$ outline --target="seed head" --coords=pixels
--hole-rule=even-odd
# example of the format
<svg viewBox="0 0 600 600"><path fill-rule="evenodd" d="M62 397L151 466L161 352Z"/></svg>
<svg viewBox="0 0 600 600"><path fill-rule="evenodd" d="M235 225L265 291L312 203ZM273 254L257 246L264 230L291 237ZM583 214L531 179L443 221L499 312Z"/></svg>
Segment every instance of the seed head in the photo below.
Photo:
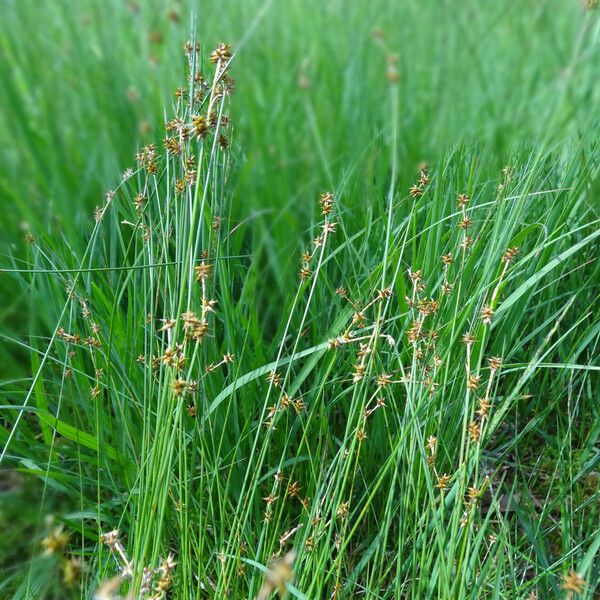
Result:
<svg viewBox="0 0 600 600"><path fill-rule="evenodd" d="M390 384L392 379L391 375L384 373L380 375L379 375L376 380L377 386L383 388Z"/></svg>
<svg viewBox="0 0 600 600"><path fill-rule="evenodd" d="M414 270L413 271L410 267L407 272L409 277L413 283L414 284L422 283L423 281L423 273L422 269Z"/></svg>
<svg viewBox="0 0 600 600"><path fill-rule="evenodd" d="M324 234L335 233L337 223L331 222L326 219L322 227L323 227L323 232Z"/></svg>
<svg viewBox="0 0 600 600"><path fill-rule="evenodd" d="M461 249L467 250L473 245L474 241L474 239L469 235L465 235L460 245Z"/></svg>
<svg viewBox="0 0 600 600"><path fill-rule="evenodd" d="M175 191L177 194L181 194L184 192L185 188L185 180L183 179L178 179L175 181L175 185L174 187Z"/></svg>
<svg viewBox="0 0 600 600"><path fill-rule="evenodd" d="M467 491L467 495L469 499L473 504L477 501L481 494L481 490L480 490L476 487L469 487Z"/></svg>
<svg viewBox="0 0 600 600"><path fill-rule="evenodd" d="M472 391L476 390L481 380L481 376L479 375L470 374L468 375L467 384L467 388Z"/></svg>
<svg viewBox="0 0 600 600"><path fill-rule="evenodd" d="M381 300L385 299L390 298L393 294L391 287L388 287L378 291L377 298L377 299Z"/></svg>
<svg viewBox="0 0 600 600"><path fill-rule="evenodd" d="M497 357L490 357L488 360L488 364L491 370L493 371L497 371L501 368L502 364L502 359L503 358L495 356Z"/></svg>
<svg viewBox="0 0 600 600"><path fill-rule="evenodd" d="M440 489L441 490L447 490L450 479L450 476L447 474L442 474L444 475L439 475L437 478L436 488Z"/></svg>
<svg viewBox="0 0 600 600"><path fill-rule="evenodd" d="M287 496L291 498L297 497L301 488L296 480L288 485L287 492Z"/></svg>
<svg viewBox="0 0 600 600"><path fill-rule="evenodd" d="M481 311L481 315L483 323L487 325L488 324L490 324L493 319L495 311L489 306L484 306Z"/></svg>
<svg viewBox="0 0 600 600"><path fill-rule="evenodd" d="M120 542L120 531L115 529L100 536L100 541L108 546L111 551L114 551L116 547Z"/></svg>
<svg viewBox="0 0 600 600"><path fill-rule="evenodd" d="M424 299L425 300L419 300L417 307L419 313L425 317L434 314L438 312L439 306L438 302L432 299L428 300Z"/></svg>
<svg viewBox="0 0 600 600"><path fill-rule="evenodd" d="M201 342L209 331L209 327L208 323L206 319L202 319L198 325L192 330L191 334L188 334L189 338L197 342Z"/></svg>
<svg viewBox="0 0 600 600"><path fill-rule="evenodd" d="M491 407L491 403L485 398L478 399L478 407L477 414L483 419L487 418Z"/></svg>
<svg viewBox="0 0 600 600"><path fill-rule="evenodd" d="M61 564L62 578L63 583L68 587L72 587L80 580L83 570L84 565L82 557L71 556Z"/></svg>
<svg viewBox="0 0 600 600"><path fill-rule="evenodd" d="M182 318L184 331L188 331L194 329L200 322L200 321L195 313L191 311L186 311L181 316Z"/></svg>
<svg viewBox="0 0 600 600"><path fill-rule="evenodd" d="M293 401L293 405L296 412L298 414L304 410L306 406L302 398L298 398Z"/></svg>
<svg viewBox="0 0 600 600"><path fill-rule="evenodd" d="M479 440L480 436L480 427L478 422L477 421L473 421L468 425L468 430L469 436L472 442L476 442Z"/></svg>
<svg viewBox="0 0 600 600"><path fill-rule="evenodd" d="M202 302L203 314L205 314L209 312L215 312L215 309L217 302L216 300L211 300L203 297Z"/></svg>
<svg viewBox="0 0 600 600"><path fill-rule="evenodd" d="M414 185L409 188L409 193L412 198L415 199L421 196L422 196L423 192L422 187L419 185Z"/></svg>
<svg viewBox="0 0 600 600"><path fill-rule="evenodd" d="M276 387L280 387L282 380L282 378L280 374L273 370L267 375L267 381Z"/></svg>
<svg viewBox="0 0 600 600"><path fill-rule="evenodd" d="M502 257L502 261L507 264L511 262L516 256L519 252L519 248L517 247L513 247L508 249L504 252L504 253Z"/></svg>
<svg viewBox="0 0 600 600"><path fill-rule="evenodd" d="M321 207L322 215L326 216L332 212L335 202L333 193L329 192L325 192L320 196L319 203Z"/></svg>
<svg viewBox="0 0 600 600"><path fill-rule="evenodd" d="M55 528L43 539L41 543L44 548L44 555L61 555L69 539L69 535L63 530L63 526L60 525Z"/></svg>
<svg viewBox="0 0 600 600"><path fill-rule="evenodd" d="M194 134L198 139L203 138L208 134L210 127L210 123L206 116L202 115L196 115L192 117L192 126Z"/></svg>
<svg viewBox="0 0 600 600"><path fill-rule="evenodd" d="M177 378L179 379L174 380L172 387L173 387L173 393L175 397L177 397L181 395L185 392L187 385L186 381L181 378Z"/></svg>
<svg viewBox="0 0 600 600"><path fill-rule="evenodd" d="M214 51L210 55L210 61L213 63L217 63L220 61L223 63L227 62L231 59L232 55L232 48L230 44L220 43Z"/></svg>
<svg viewBox="0 0 600 600"><path fill-rule="evenodd" d="M463 193L464 194L459 194L457 199L457 203L460 208L462 208L466 207L470 200L469 196Z"/></svg>
<svg viewBox="0 0 600 600"><path fill-rule="evenodd" d="M204 281L208 279L211 275L212 271L212 264L207 263L203 260L200 264L193 268L195 272L197 281Z"/></svg>
<svg viewBox="0 0 600 600"><path fill-rule="evenodd" d="M415 320L407 331L407 336L408 340L412 345L417 344L418 341L424 337L423 326L421 321Z"/></svg>
<svg viewBox="0 0 600 600"><path fill-rule="evenodd" d="M357 383L361 381L364 377L366 371L366 367L362 364L358 363L360 364L355 365L354 369L353 378L352 377L353 383Z"/></svg>
<svg viewBox="0 0 600 600"><path fill-rule="evenodd" d="M585 580L572 569L571 569L567 575L563 575L563 582L561 588L565 590L571 594L582 594L584 586L588 583Z"/></svg>
<svg viewBox="0 0 600 600"><path fill-rule="evenodd" d="M471 227L473 222L471 218L466 216L459 222L458 227L461 229L466 231L469 227Z"/></svg>
<svg viewBox="0 0 600 600"><path fill-rule="evenodd" d="M475 336L474 336L469 332L465 332L462 337L462 341L466 346L470 346L474 344L476 340Z"/></svg>
<svg viewBox="0 0 600 600"><path fill-rule="evenodd" d="M441 285L441 290L444 295L450 295L453 289L453 284L452 284L447 281L446 281Z"/></svg>
<svg viewBox="0 0 600 600"><path fill-rule="evenodd" d="M173 329L176 323L176 321L172 319L166 318L161 319L161 320L163 324L159 329L160 332L163 332L168 331Z"/></svg>
<svg viewBox="0 0 600 600"><path fill-rule="evenodd" d="M400 74L398 68L398 56L394 54L387 55L387 73L386 73L389 84L397 84L400 80Z"/></svg>
<svg viewBox="0 0 600 600"><path fill-rule="evenodd" d="M432 455L436 453L437 441L437 437L432 435L427 440L427 447L430 451Z"/></svg>
<svg viewBox="0 0 600 600"><path fill-rule="evenodd" d="M143 209L145 202L145 198L143 194L144 193L139 193L134 197L133 202L134 206L137 211L141 211Z"/></svg>
<svg viewBox="0 0 600 600"><path fill-rule="evenodd" d="M343 520L348 517L349 511L349 502L345 501L347 502L342 502L339 506L336 514L337 518Z"/></svg>
<svg viewBox="0 0 600 600"><path fill-rule="evenodd" d="M299 275L300 275L300 279L303 281L311 277L312 273L311 269L307 266L303 265L300 270Z"/></svg>
<svg viewBox="0 0 600 600"><path fill-rule="evenodd" d="M181 145L177 139L173 137L166 136L163 142L164 147L168 153L175 156L181 154L182 149Z"/></svg>
<svg viewBox="0 0 600 600"><path fill-rule="evenodd" d="M292 581L294 576L292 568L293 562L296 556L294 551L290 551L280 560L274 561L270 566L267 572L263 583L255 600L266 600L271 596L272 592L277 591L282 598L286 592L286 585Z"/></svg>
<svg viewBox="0 0 600 600"><path fill-rule="evenodd" d="M337 338L332 338L328 340L328 349L331 350L337 349L340 345L340 340Z"/></svg>

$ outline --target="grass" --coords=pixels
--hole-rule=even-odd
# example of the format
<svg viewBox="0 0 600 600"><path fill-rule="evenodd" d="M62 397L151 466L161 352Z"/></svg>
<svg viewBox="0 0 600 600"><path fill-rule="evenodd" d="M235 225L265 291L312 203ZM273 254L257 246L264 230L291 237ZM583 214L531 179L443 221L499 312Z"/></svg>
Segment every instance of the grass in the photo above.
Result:
<svg viewBox="0 0 600 600"><path fill-rule="evenodd" d="M2 7L0 140L4 149L0 183L6 218L2 272L1 498L0 595L14 598L127 597L260 598L280 592L292 598L594 598L599 588L598 322L599 152L597 137L598 16L575 3L410 3L246 3L237 7L131 4L7 3ZM206 78L193 102L168 95L178 84L191 91L188 68ZM220 39L232 40L236 56L212 63L208 56ZM186 56L180 49L191 29L203 48ZM236 79L235 92L222 94L229 72Z"/></svg>

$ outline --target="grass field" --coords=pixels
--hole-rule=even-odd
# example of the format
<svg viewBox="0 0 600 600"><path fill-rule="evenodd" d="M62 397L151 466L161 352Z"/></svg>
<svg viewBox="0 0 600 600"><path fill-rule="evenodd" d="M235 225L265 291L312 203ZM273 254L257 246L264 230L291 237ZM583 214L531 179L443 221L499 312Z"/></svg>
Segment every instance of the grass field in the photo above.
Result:
<svg viewBox="0 0 600 600"><path fill-rule="evenodd" d="M212 1L4 1L0 6L0 255L0 598L123 598L472 599L597 598L600 593L600 262L600 12L593 0L368 2L334 0Z"/></svg>

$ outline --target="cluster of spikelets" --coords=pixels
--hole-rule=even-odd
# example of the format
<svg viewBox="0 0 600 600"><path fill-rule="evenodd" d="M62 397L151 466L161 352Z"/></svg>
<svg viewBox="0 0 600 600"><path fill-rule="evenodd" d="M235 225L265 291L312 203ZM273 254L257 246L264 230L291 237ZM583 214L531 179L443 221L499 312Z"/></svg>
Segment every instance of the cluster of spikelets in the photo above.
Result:
<svg viewBox="0 0 600 600"><path fill-rule="evenodd" d="M367 301L354 300L345 287L336 289L337 296L352 308L348 326L327 344L330 351L338 352L353 346L355 359L347 384L373 386L361 411L361 417L354 430L357 442L354 452L357 461L362 444L368 443L368 420L377 411L385 408L387 396L393 398L393 388L401 385L409 396L429 398L442 392L444 373L443 349L438 348L439 333L437 329L436 316L453 291L462 274L462 267L475 241L471 233L473 222L469 212L470 197L462 192L456 199L458 210L456 247L440 257L441 278L431 274L439 283L432 289L428 289L422 269L408 268L405 288L411 291L403 300L408 310L405 325L399 327L385 317L393 297L393 282L375 291ZM493 483L483 468L469 466L479 461L494 402L494 389L501 375L502 357L489 355L483 368L472 364L473 346L487 340L502 288L519 252L517 247L506 248L499 260L500 273L491 292L484 298L473 320L473 329L462 334L464 350L464 388L470 418L465 421L464 434L465 445L452 474L438 469L440 451L438 437L434 432L425 441L423 454L435 487L440 491L440 504L455 481L459 486L458 505L464 503L460 520L460 528L479 527L475 519L478 505L484 493ZM322 512L328 498L318 498L313 501L301 494L302 486L298 480L288 478L278 469L269 492L265 497L264 523L272 523L275 505L297 500L300 512L298 523L280 534L278 550L272 556L272 564L280 567L291 554L290 545L297 548L296 535L302 530L304 551L311 552L327 534L330 524L339 523L333 546L339 551L343 546L347 520L351 513L351 499L340 501L327 515ZM332 219L336 199L332 192L324 192L318 200L322 221L311 248L301 255L300 285L318 277L324 256L337 225ZM274 369L266 377L267 386L280 389L279 400L268 408L263 425L270 430L274 430L281 415L292 409L299 414L306 408L302 397L294 398L286 391L287 377ZM419 170L419 182L409 191L412 198L419 199L431 181L427 166L423 164ZM400 368L373 373L373 365L395 361L396 356L407 354L411 360ZM342 588L339 563L330 598L339 598ZM511 171L505 168L499 190L503 191ZM487 556L496 540L492 533L484 550ZM276 590L267 577L263 590ZM574 580L571 574L565 577L565 590ZM238 560L237 573L243 575L244 567ZM344 459L349 459L349 449L343 452Z"/></svg>
<svg viewBox="0 0 600 600"><path fill-rule="evenodd" d="M214 263L220 241L221 215L213 211L210 236L200 236L199 230L192 231L197 241L202 240L206 245L200 249L197 242L189 251L177 288L188 297L177 304L184 307L179 314L164 314L156 327L155 351L152 355L140 354L137 361L154 375L159 390L164 390L175 402L185 401L188 415L195 418L197 411L195 398L208 374L233 362L235 357L227 352L218 360L203 365L200 347L216 336L212 317L218 309L214 295ZM225 153L231 144L226 132L230 127L230 120L224 110L224 101L234 90L234 81L227 71L233 54L229 44L220 44L208 57L214 66L211 79L198 69L201 61L199 44L187 44L185 48L189 60L190 75L187 87L176 89L175 117L167 122L163 159L167 169L167 194L183 206L196 206L203 202L199 190L207 190L207 183L203 178L208 177L217 152ZM134 198L133 203L144 243L157 252L165 251L164 233L157 221L157 213L149 207L156 184L158 152L154 146L147 146L137 156L139 168L145 172L144 185ZM171 585L171 573L176 563L171 555L156 568L144 566L141 578L140 595L155 598L163 597ZM140 581L139 566L126 562L126 556L120 556L125 564L121 574ZM199 217L191 208L183 226L193 228ZM152 326L154 320L150 314L146 322ZM167 230L166 243L168 248L170 234ZM212 208L224 210L224 206ZM157 303L154 313L160 308Z"/></svg>
<svg viewBox="0 0 600 600"><path fill-rule="evenodd" d="M367 427L370 415L386 407L386 397L394 386L403 386L407 393L430 397L439 392L440 383L443 379L443 361L437 347L439 333L436 328L435 318L441 306L452 293L460 271L454 273L455 260L468 253L474 241L469 232L473 224L468 212L470 198L465 194L458 194L459 219L456 225L460 233L456 248L440 258L442 277L438 288L428 292L422 269L409 269L407 275L409 294L405 299L409 320L403 332L394 330L391 321L383 317L393 296L392 284L378 290L365 302L355 301L344 287L339 287L335 293L353 309L348 325L340 335L329 340L327 348L338 353L345 347L355 347L355 361L348 383L352 385L365 384L374 388L363 408L360 422L356 424L357 456L368 437ZM477 396L484 374L474 371L471 362L472 349L478 338L475 333L466 332L462 339L465 349L465 390L467 395L476 397L476 405L470 404L473 417L468 423L465 434L473 453L478 456L483 435L492 410L494 385L500 375L502 359L496 356L488 357L485 392ZM333 520L344 522L350 513L350 500L340 502L328 520L311 508L311 501L299 495L300 485L297 480L281 486L286 477L278 470L271 492L262 499L266 502L265 521L271 521L274 504L281 498L289 500L297 497L307 516L308 523L301 523L281 534L279 550L272 559L278 561L284 551L286 542L306 524L311 529L305 536L304 546L307 551L312 551ZM315 258L320 254L321 259L336 224L330 220L334 205L334 194L326 191L319 200L323 221L312 248L302 254L300 274L301 282L318 275L319 262ZM484 328L492 323L500 289L518 252L518 248L508 248L501 258L502 269L493 291L481 308L478 318ZM304 407L303 401L293 399L284 391L286 380L280 373L273 371L266 376L268 384L282 389L278 404L269 407L265 427L274 429L279 414L293 407L299 413ZM455 477L437 470L438 437L430 434L424 449L427 463L431 469L435 485L444 496ZM480 482L473 482L466 488L466 507L460 520L462 528L470 523L476 505L489 481L487 474ZM384 363L389 355L407 348L411 357L410 363L397 369L371 374L375 355ZM419 198L431 180L426 164L419 169L419 182L409 191L412 198ZM464 472L469 458L465 452L455 472ZM339 550L343 542L343 526L336 536L335 545ZM338 577L330 597L337 598L341 588ZM492 535L488 543L495 542ZM401 341L405 335L406 346ZM323 498L317 505L325 503Z"/></svg>
<svg viewBox="0 0 600 600"><path fill-rule="evenodd" d="M476 241L468 194L457 194L456 245L443 254L433 274L416 267L406 270L404 289L410 292L394 308L396 282L392 280L368 293L351 294L342 283L335 293L351 311L345 328L327 342L328 348L353 365L344 384L364 387L369 390L353 429L357 445L352 450L358 462L362 445L368 444L369 424L375 412L384 410L397 387L413 398L430 398L443 392L444 372L444 348L440 348L437 316L453 293L462 273L462 264ZM171 166L166 184L175 200L184 203L193 199L206 156L194 153L199 139L225 152L230 145L228 116L223 112L223 99L234 90L234 82L227 71L233 54L229 45L221 44L209 56L215 70L211 81L198 69L200 47L196 44L185 45L191 69L188 85L175 91L176 117L167 122L162 153L154 144L142 148L136 157L142 186L132 197L133 225L145 245L158 251L165 235L150 208L160 174L166 162ZM500 292L517 257L518 248L507 248L500 258L500 273L490 294L481 301L472 330L463 333L464 357L464 388L469 414L464 427L465 446L453 467L442 464L439 432L431 431L423 446L423 458L441 504L453 484L459 483L455 502L461 503L460 527L475 526L476 507L491 480L487 474L466 482L473 473L485 472L467 466L479 458L494 406L494 389L501 375L502 357L488 356L484 368L471 364L474 345L487 339L500 298ZM174 401L185 401L188 415L197 416L195 397L207 375L234 362L234 355L228 352L219 360L201 365L197 348L215 334L211 319L218 308L212 283L215 253L222 217L213 213L211 243L191 258L189 279L195 286L184 310L178 314L148 315L145 323L155 334L155 352L137 356L141 368L148 370ZM351 496L325 511L326 498L311 500L302 493L302 484L277 470L270 493L263 497L265 524L272 522L276 502L295 502L302 521L282 532L258 598L267 599L274 591L284 594L286 584L291 582L297 534L302 530L304 551L310 552L327 536L331 523L339 524L334 546L341 550L351 510ZM171 553L154 566L136 565L128 555L117 529L101 535L116 562L119 576L104 583L95 594L99 600L114 598L124 579L138 578L141 597L163 599L172 585L176 561ZM83 334L58 329L56 336L65 343L68 358L80 347L88 347L94 370L93 398L99 396L103 390L102 333L84 296L67 283L68 295L79 304L85 327ZM301 254L300 285L315 285L338 224L332 218L337 203L333 192L324 192L317 201L322 219L310 249ZM271 370L265 383L280 392L277 402L267 408L262 423L269 430L274 430L281 415L289 411L300 414L307 408L301 395L294 397L286 391L288 376ZM426 194L433 181L427 165L421 164L416 182L409 190L409 196L416 201ZM45 548L53 553L62 552L66 543L64 532L57 530L44 541ZM585 582L574 572L564 577L563 588L570 594L580 592ZM105 203L95 211L96 221L101 222L117 192L108 192ZM339 600L342 588L339 563L330 598ZM404 320L387 319L387 313L405 307ZM69 559L70 572L81 571L82 562ZM501 193L512 174L508 168L498 189ZM125 171L122 182L131 182L135 172ZM237 560L237 576L244 576L244 564ZM374 369L386 364L390 367L375 373ZM409 356L406 362L396 360L400 356ZM347 448L342 460L350 458ZM428 287L427 280L438 282Z"/></svg>
<svg viewBox="0 0 600 600"><path fill-rule="evenodd" d="M422 269L409 268L406 274L406 287L411 292L403 299L408 311L406 325L399 328L384 317L394 296L392 284L375 291L366 302L355 301L345 287L339 287L335 293L352 308L348 326L336 337L328 341L329 351L340 352L347 347L354 347L355 361L347 384L373 386L355 429L357 443L355 453L358 458L362 444L367 443L369 418L377 411L386 407L386 396L393 396L393 386L402 386L407 393L416 397L430 397L440 393L444 375L443 349L438 348L439 331L436 316L453 291L462 274L462 266L475 241L469 207L470 197L462 192L456 199L458 209L456 247L440 257L441 278L436 272L430 275L439 282L435 288L429 289ZM477 506L485 491L492 483L484 469L470 467L473 458L478 462L493 407L495 387L501 375L502 357L489 355L483 368L472 364L473 346L489 338L489 327L494 319L500 293L519 251L516 247L506 248L499 260L499 275L492 290L482 301L473 321L473 328L462 335L465 371L464 386L470 418L465 421L464 439L466 443L452 474L438 470L439 445L438 436L433 433L426 439L423 451L434 485L440 492L440 503L454 482L460 483L459 490L464 490L464 508L460 517L460 528L480 526L474 521ZM340 549L344 541L344 523L351 511L350 500L340 502L328 518L321 514L319 507L326 503L325 497L312 502L300 494L301 486L297 480L287 482L283 473L277 470L271 492L262 499L266 505L264 518L267 523L272 521L274 504L297 498L306 518L280 536L280 548L271 558L277 565L294 535L304 527L304 550L311 552L334 520L341 523L334 546ZM318 199L323 219L311 249L301 254L300 283L318 275L320 263L336 224L330 219L335 205L334 193L326 192ZM269 407L264 426L273 430L280 415L291 407L300 413L305 407L302 398L294 399L285 391L286 376L272 370L267 377L268 384L281 390L278 402ZM372 367L407 352L410 357L409 362L399 368L373 374ZM427 166L423 164L419 170L419 181L410 189L410 197L419 199L431 181ZM330 597L338 598L342 588L338 572ZM510 176L510 170L505 168L499 189L501 193ZM490 534L485 552L489 553L496 537ZM565 586L569 586L572 576L566 576Z"/></svg>
<svg viewBox="0 0 600 600"><path fill-rule="evenodd" d="M127 169L117 190L108 192L104 203L93 212L99 228L114 201L121 193L131 201L132 218L121 221L139 235L148 255L169 259L175 245L172 226L164 227L165 214L159 214L164 196L172 198L171 205L190 206L206 183L200 178L210 172L210 162L220 152L224 158L230 145L230 122L225 110L225 101L234 89L234 81L229 74L229 66L233 56L231 46L222 43L208 56L211 75L200 71L202 60L199 44L188 43L184 46L191 72L185 87L175 90L174 118L166 122L162 152L154 143L143 147L136 155L137 169ZM153 375L158 390L167 390L174 401L185 401L187 413L192 417L196 415L195 397L202 385L203 377L235 361L229 352L211 363L201 364L199 347L215 334L210 318L217 310L217 302L213 299L214 287L211 283L215 258L218 248L222 216L214 212L206 247L194 249L183 272L180 288L191 290L181 314L157 315L162 304L157 300L141 325L151 331L153 353L144 352L136 357L140 367ZM105 375L108 359L103 350L108 343L84 289L72 280L65 280L67 295L73 308L71 312L79 318L69 320L69 331L64 327L58 328L54 337L63 344L66 368L63 376L71 378L74 371L69 364L79 350L87 351L93 372L90 396L99 401L109 384ZM101 535L119 565L119 577L103 584L96 593L97 598L116 598L122 582L127 579L137 580L141 597L164 598L172 583L172 572L176 563L171 554L156 567L136 565L127 555L117 530ZM65 545L67 535L57 530L44 541L45 549L57 554L59 544ZM75 577L75 567L81 572L84 563L65 558L65 579Z"/></svg>
<svg viewBox="0 0 600 600"><path fill-rule="evenodd" d="M185 45L190 67L188 86L179 88L175 91L176 102L175 111L176 116L165 124L166 135L163 142L165 154L164 163L170 161L171 170L168 182L176 200L184 202L192 198L198 182L200 161L207 162L207 153L195 154L196 140L210 141L209 136L213 136L212 142L222 151L228 150L230 142L226 132L230 125L229 116L224 113L222 100L233 92L234 82L227 69L233 56L231 46L222 42L208 57L215 67L211 81L199 69L200 45L189 42ZM139 355L138 362L148 366L159 376L161 369L168 369L173 398L188 398L188 412L192 417L197 413L193 400L201 380L190 376L194 369L195 345L203 342L213 333L209 316L217 311L217 301L210 297L209 282L213 274L214 247L222 220L221 215L214 215L212 225L215 236L212 240L213 246L202 249L194 260L193 274L200 291L199 301L190 300L199 305L198 311L189 306L180 314L161 317L157 332L162 335L162 351L151 356ZM133 201L144 242L151 244L156 234L153 214L146 210L149 195L153 193L153 177L157 174L161 156L154 145L148 145L137 154L138 167L146 173L144 188L136 194ZM205 375L234 360L233 354L226 353L221 360L204 366Z"/></svg>
<svg viewBox="0 0 600 600"><path fill-rule="evenodd" d="M232 57L232 50L229 44L219 44L209 57L214 66L213 78L210 84L198 69L200 46L189 42L184 46L191 66L188 87L176 89L176 117L165 124L164 157L153 143L146 146L137 153L138 173L143 182L140 190L133 195L132 204L135 211L135 222L123 221L137 228L145 245L159 247L159 235L155 217L149 209L149 199L156 194L157 176L168 160L176 158L171 167L173 171L168 183L177 201L184 202L193 194L198 178L198 160L192 142L213 135L219 148L224 152L229 146L229 137L224 133L229 125L229 117L223 113L221 100L233 91L234 81L227 71ZM216 301L209 297L208 284L213 269L212 260L213 249L201 249L193 270L201 291L198 311L187 310L178 316L161 317L157 331L163 335L164 345L162 353L150 356L138 355L138 362L157 372L163 367L169 367L177 376L173 378L172 387L174 397L194 396L199 381L180 377L187 367L186 347L201 342L212 332L208 316L216 311ZM70 282L65 286L71 301L78 302L86 334L66 332L62 327L57 330L56 337L66 343L68 357L73 358L76 348L86 346L91 350L95 367L96 383L91 392L94 397L99 395L103 386L101 379L103 371L93 356L93 351L102 347L100 326L94 322L88 301ZM94 210L95 220L100 223L118 192L112 190L106 194L106 202ZM232 354L225 354L221 361L206 366L207 373L233 361ZM134 169L126 169L121 187L133 186ZM222 218L215 214L212 227L214 232L218 232ZM153 323L153 316L148 314L146 325ZM182 337L178 341L174 336L174 330ZM195 409L192 403L187 409L193 413ZM71 370L67 368L66 376L71 376Z"/></svg>
<svg viewBox="0 0 600 600"><path fill-rule="evenodd" d="M121 541L119 530L113 530L102 535L100 541L108 547L118 566L119 572L118 576L102 584L96 591L94 596L96 600L112 600L123 580L134 576L135 565L128 555ZM149 600L160 600L172 588L172 575L177 563L171 553L165 558L161 558L157 567L144 567L141 578L140 596Z"/></svg>
<svg viewBox="0 0 600 600"><path fill-rule="evenodd" d="M68 588L72 587L78 584L81 578L83 572L84 564L83 558L79 555L68 552L68 548L70 536L65 530L63 525L59 525L53 527L42 540L41 543L45 556L58 558L62 574L62 582Z"/></svg>

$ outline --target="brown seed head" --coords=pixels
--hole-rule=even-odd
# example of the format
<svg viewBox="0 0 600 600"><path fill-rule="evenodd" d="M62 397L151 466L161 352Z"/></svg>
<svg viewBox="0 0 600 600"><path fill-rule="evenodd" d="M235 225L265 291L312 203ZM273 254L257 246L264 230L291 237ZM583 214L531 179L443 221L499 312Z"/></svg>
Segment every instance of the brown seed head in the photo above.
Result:
<svg viewBox="0 0 600 600"><path fill-rule="evenodd" d="M331 213L334 207L335 201L333 193L329 192L325 192L320 196L319 203L321 207L322 215L327 215Z"/></svg>
<svg viewBox="0 0 600 600"><path fill-rule="evenodd" d="M497 371L501 368L502 364L502 358L500 357L494 356L496 357L490 357L488 360L488 364L491 370L493 371Z"/></svg>
<svg viewBox="0 0 600 600"><path fill-rule="evenodd" d="M484 306L481 311L481 315L483 323L486 324L490 324L493 319L495 312L490 306Z"/></svg>
<svg viewBox="0 0 600 600"><path fill-rule="evenodd" d="M213 63L217 63L220 61L223 63L228 62L232 57L232 48L230 44L220 43L214 51L210 55L210 61Z"/></svg>
<svg viewBox="0 0 600 600"><path fill-rule="evenodd" d="M202 115L196 115L192 117L192 126L194 134L198 139L205 137L208 133L210 129L210 123L206 116Z"/></svg>
<svg viewBox="0 0 600 600"><path fill-rule="evenodd" d="M440 489L441 490L447 490L450 479L450 476L447 474L442 474L444 475L439 475L437 478L436 488Z"/></svg>
<svg viewBox="0 0 600 600"><path fill-rule="evenodd" d="M461 229L466 231L468 228L472 226L472 219L469 217L465 217L460 221L459 222L458 227Z"/></svg>
<svg viewBox="0 0 600 600"><path fill-rule="evenodd" d="M196 281L204 281L208 279L211 275L212 271L212 265L204 261L200 261L202 262L194 268L196 276Z"/></svg>
<svg viewBox="0 0 600 600"><path fill-rule="evenodd" d="M481 490L476 487L469 487L467 491L467 495L470 501L473 503L477 502L481 494Z"/></svg>
<svg viewBox="0 0 600 600"><path fill-rule="evenodd" d="M342 502L339 506L336 514L337 518L343 520L348 517L349 511L349 502L345 501L347 502Z"/></svg>
<svg viewBox="0 0 600 600"><path fill-rule="evenodd" d="M468 250L474 243L474 239L469 235L465 235L460 245L461 249Z"/></svg>
<svg viewBox="0 0 600 600"><path fill-rule="evenodd" d="M467 388L472 391L476 390L479 385L481 380L481 376L479 375L469 374L467 380Z"/></svg>
<svg viewBox="0 0 600 600"><path fill-rule="evenodd" d="M570 593L578 594L582 594L584 586L588 583L579 575L572 569L571 569L567 575L563 575L563 582L561 588L565 590Z"/></svg>
<svg viewBox="0 0 600 600"><path fill-rule="evenodd" d="M469 196L463 193L464 194L459 194L457 199L457 203L460 208L464 208L468 204L470 200Z"/></svg>
<svg viewBox="0 0 600 600"><path fill-rule="evenodd" d="M409 188L409 193L411 197L415 199L421 196L423 193L422 187L419 185L414 185Z"/></svg>
<svg viewBox="0 0 600 600"><path fill-rule="evenodd" d="M173 389L173 393L175 397L177 397L181 395L185 392L187 385L186 381L181 378L179 378L174 380L172 385Z"/></svg>
<svg viewBox="0 0 600 600"><path fill-rule="evenodd" d="M445 266L447 266L451 265L454 261L454 259L452 253L448 253L448 254L442 256L441 259Z"/></svg>
<svg viewBox="0 0 600 600"><path fill-rule="evenodd" d="M491 407L491 403L485 398L478 399L478 407L477 414L483 419L487 418Z"/></svg>
<svg viewBox="0 0 600 600"><path fill-rule="evenodd" d="M427 442L426 444L428 449L430 450L431 454L435 454L436 453L437 441L437 437L432 435L428 437Z"/></svg>
<svg viewBox="0 0 600 600"><path fill-rule="evenodd" d="M282 380L282 378L280 374L273 370L267 375L267 381L276 387L280 387Z"/></svg>
<svg viewBox="0 0 600 600"><path fill-rule="evenodd" d="M69 539L69 535L63 530L63 526L60 525L55 528L42 540L41 544L44 548L44 554L49 555L61 555Z"/></svg>
<svg viewBox="0 0 600 600"><path fill-rule="evenodd" d="M478 422L477 421L473 421L468 425L468 430L469 436L472 442L476 442L479 441L480 435L480 427Z"/></svg>
<svg viewBox="0 0 600 600"><path fill-rule="evenodd" d="M507 249L504 253L501 260L505 263L509 263L516 257L519 252L519 248L517 247L514 247Z"/></svg>

